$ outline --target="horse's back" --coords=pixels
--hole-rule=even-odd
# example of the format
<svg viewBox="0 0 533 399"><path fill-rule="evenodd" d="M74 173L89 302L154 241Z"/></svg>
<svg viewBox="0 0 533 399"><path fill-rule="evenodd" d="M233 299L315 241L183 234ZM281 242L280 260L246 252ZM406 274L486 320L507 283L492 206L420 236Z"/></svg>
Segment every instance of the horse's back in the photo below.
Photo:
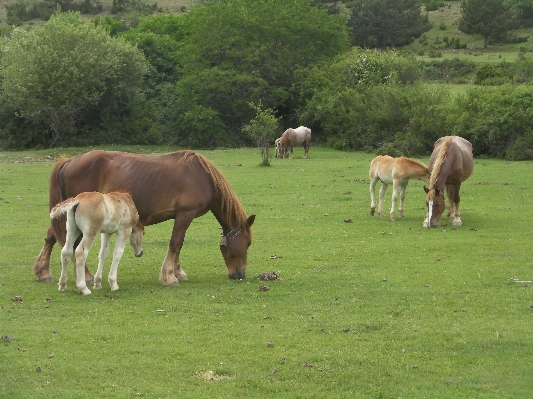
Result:
<svg viewBox="0 0 533 399"><path fill-rule="evenodd" d="M431 172L438 157L442 147L448 143L448 147L446 151L446 160L451 164L449 172L450 176L450 179L464 181L472 174L474 165L473 156L473 146L469 141L459 136L445 136L440 138L435 142L433 151L430 157L428 167Z"/></svg>
<svg viewBox="0 0 533 399"><path fill-rule="evenodd" d="M125 191L131 194L141 220L145 220L147 224L154 224L174 217L178 208L192 208L207 207L211 201L214 189L211 178L195 156L185 159L187 155L193 153L185 151L172 153L160 156L151 156L121 152L96 150L73 158L63 168L60 173L60 182L63 194L66 198L75 196L82 192L93 191L104 193L115 191Z"/></svg>

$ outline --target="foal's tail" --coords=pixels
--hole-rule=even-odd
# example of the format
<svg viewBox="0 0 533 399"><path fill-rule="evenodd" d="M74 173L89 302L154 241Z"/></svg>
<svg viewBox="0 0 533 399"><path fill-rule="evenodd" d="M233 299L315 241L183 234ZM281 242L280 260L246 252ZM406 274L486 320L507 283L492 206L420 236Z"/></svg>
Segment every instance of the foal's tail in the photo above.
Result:
<svg viewBox="0 0 533 399"><path fill-rule="evenodd" d="M50 217L51 219L55 219L63 215L73 208L77 207L80 201L74 198L70 198L58 204L52 209L50 213Z"/></svg>
<svg viewBox="0 0 533 399"><path fill-rule="evenodd" d="M59 161L55 165L52 171L49 181L49 209L51 210L59 203L65 199L64 196L62 186L59 177L60 172L70 160L70 158L60 157ZM53 234L61 246L63 246L66 240L66 227L65 218L57 217L52 219Z"/></svg>

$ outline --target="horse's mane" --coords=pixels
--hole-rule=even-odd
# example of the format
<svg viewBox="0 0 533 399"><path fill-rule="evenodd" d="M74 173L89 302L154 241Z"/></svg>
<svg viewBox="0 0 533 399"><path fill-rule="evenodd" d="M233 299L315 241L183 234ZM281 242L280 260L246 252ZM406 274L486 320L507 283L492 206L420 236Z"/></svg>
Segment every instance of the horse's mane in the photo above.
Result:
<svg viewBox="0 0 533 399"><path fill-rule="evenodd" d="M444 162L446 158L446 154L450 143L454 136L450 136L448 139L441 144L439 152L435 160L430 178L429 186L431 190L435 185L440 172L441 167Z"/></svg>
<svg viewBox="0 0 533 399"><path fill-rule="evenodd" d="M183 157L178 161L188 163L196 158L205 170L210 176L219 195L222 212L226 214L229 220L236 219L241 226L246 229L247 227L247 217L246 213L234 191L231 187L229 183L218 169L206 158L200 154L190 150L183 150Z"/></svg>

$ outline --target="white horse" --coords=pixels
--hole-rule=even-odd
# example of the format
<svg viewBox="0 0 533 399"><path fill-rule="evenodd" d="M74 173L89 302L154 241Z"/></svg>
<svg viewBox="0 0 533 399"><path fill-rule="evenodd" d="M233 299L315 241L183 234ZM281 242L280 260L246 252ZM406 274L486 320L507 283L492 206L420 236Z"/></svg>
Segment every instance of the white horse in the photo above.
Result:
<svg viewBox="0 0 533 399"><path fill-rule="evenodd" d="M123 254L126 242L129 238L136 257L143 256L142 245L144 226L139 221L139 216L130 194L123 192L114 192L107 194L96 192L84 192L74 198L70 198L56 205L50 212L50 218L55 219L67 213L66 228L67 234L65 244L61 252L62 273L59 282L59 291L67 291L67 266L73 254L75 241L81 233L83 236L75 251L76 277L76 285L81 294L88 295L92 293L87 287L85 279L85 262L89 251L93 244L97 234L101 232L101 246L98 267L94 281L94 289L101 289L103 266L109 254L109 244L112 233L117 233L111 268L108 279L112 291L118 290L117 278L118 264Z"/></svg>
<svg viewBox="0 0 533 399"><path fill-rule="evenodd" d="M375 157L371 162L369 173L370 183L371 207L370 214L373 216L375 212L375 187L379 179L382 181L382 186L379 192L379 216L383 219L383 201L385 193L389 184L393 184L392 205L390 213L390 221L396 221L395 208L398 195L398 188L400 188L400 205L399 209L401 218L405 217L404 212L404 204L406 188L410 179L418 179L427 182L431 176L427 166L416 160L404 157L394 158L386 155Z"/></svg>
<svg viewBox="0 0 533 399"><path fill-rule="evenodd" d="M295 145L303 145L304 149L304 158L307 158L310 144L311 136L311 129L304 126L301 126L295 129L290 128L286 130L283 134L280 139L279 146L279 151L281 158L286 158L290 151L290 158L294 157L293 156L293 150Z"/></svg>

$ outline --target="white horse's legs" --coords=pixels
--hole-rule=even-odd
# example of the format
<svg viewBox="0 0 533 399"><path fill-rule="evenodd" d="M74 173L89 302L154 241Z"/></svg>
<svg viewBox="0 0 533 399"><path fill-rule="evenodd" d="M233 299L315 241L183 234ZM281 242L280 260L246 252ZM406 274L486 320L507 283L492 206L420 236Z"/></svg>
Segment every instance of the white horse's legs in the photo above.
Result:
<svg viewBox="0 0 533 399"><path fill-rule="evenodd" d="M112 263L109 275L108 276L108 281L110 285L111 291L115 291L119 289L119 287L117 283L118 267L120 260L123 255L125 246L130 237L131 231L124 230L118 232L115 240L115 244Z"/></svg>
<svg viewBox="0 0 533 399"><path fill-rule="evenodd" d="M75 252L76 264L76 270L77 274L76 279L76 285L79 291L84 295L88 295L92 293L88 288L86 284L85 275L85 264L88 254L88 252L92 245L95 239L95 236L86 236L84 235Z"/></svg>
<svg viewBox="0 0 533 399"><path fill-rule="evenodd" d="M93 289L102 289L102 281L103 267L106 260L109 254L109 245L111 237L111 234L105 233L101 233L101 245L98 259L99 259L98 267L95 275L94 276L94 284Z"/></svg>
<svg viewBox="0 0 533 399"><path fill-rule="evenodd" d="M379 192L379 196L378 211L380 217L383 218L385 217L383 211L383 204L384 196L386 192L388 186L389 185L383 182L382 185L382 186Z"/></svg>

